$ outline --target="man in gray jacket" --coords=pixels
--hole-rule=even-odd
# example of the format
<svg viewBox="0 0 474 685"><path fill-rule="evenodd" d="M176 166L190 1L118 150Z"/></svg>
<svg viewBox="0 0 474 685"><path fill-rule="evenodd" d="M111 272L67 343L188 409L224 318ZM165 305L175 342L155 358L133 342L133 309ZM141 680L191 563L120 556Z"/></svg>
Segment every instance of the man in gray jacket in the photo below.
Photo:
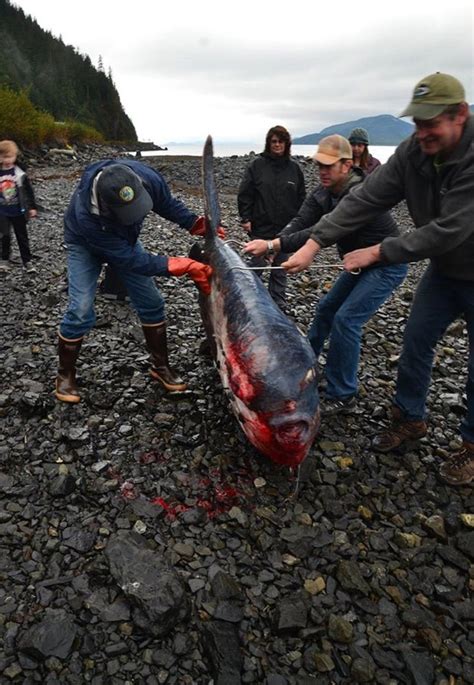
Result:
<svg viewBox="0 0 474 685"><path fill-rule="evenodd" d="M440 473L444 480L453 485L470 484L474 479L474 121L470 114L462 84L452 76L438 72L422 79L415 87L412 100L401 116L413 116L416 131L410 138L400 144L388 162L351 193L329 214L323 217L316 227L343 236L359 224L365 223L384 209L388 209L405 199L417 230L402 236L386 238L379 244L345 254L344 263L346 269L366 268L375 263L406 263L430 258L430 264L419 284L405 330L402 353L399 362L397 388L393 406L391 427L375 437L374 446L380 452L390 451L406 441L422 438L426 433L426 402L436 344L450 324L463 315L467 324L469 347L467 394L467 414L461 425L462 447L441 466ZM291 274L306 268L320 249L315 233L284 265Z"/></svg>

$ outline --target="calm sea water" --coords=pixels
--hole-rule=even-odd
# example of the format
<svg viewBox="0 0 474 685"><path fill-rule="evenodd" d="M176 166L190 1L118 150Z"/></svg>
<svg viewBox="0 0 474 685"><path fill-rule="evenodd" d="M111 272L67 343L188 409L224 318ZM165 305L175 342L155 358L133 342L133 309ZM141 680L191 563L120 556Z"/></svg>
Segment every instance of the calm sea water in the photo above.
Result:
<svg viewBox="0 0 474 685"><path fill-rule="evenodd" d="M224 143L214 142L214 153L216 157L229 157L235 155L241 156L247 154L251 151L258 153L262 151L262 146L258 144L246 143ZM156 151L142 152L143 157L149 156L186 155L201 156L203 147L203 144L170 144L167 151ZM389 158L395 149L395 146L370 146L370 151L373 156L377 158L383 163ZM292 155L297 156L312 156L316 149L316 145L292 145Z"/></svg>

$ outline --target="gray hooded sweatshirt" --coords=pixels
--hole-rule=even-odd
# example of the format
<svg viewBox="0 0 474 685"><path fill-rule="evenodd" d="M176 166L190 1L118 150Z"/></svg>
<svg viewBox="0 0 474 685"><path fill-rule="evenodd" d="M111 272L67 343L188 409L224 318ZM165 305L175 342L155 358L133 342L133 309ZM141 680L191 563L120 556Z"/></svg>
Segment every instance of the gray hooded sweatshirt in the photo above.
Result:
<svg viewBox="0 0 474 685"><path fill-rule="evenodd" d="M466 123L462 137L449 159L436 169L432 158L422 151L414 135L400 144L386 164L378 168L346 196L331 213L324 216L315 226L310 237L317 241L338 241L353 230L355 226L366 224L383 210L391 208L405 199L416 230L397 237L386 237L381 244L381 258L386 263L407 263L429 258L436 270L443 275L461 280L474 281L474 117L470 116Z"/></svg>

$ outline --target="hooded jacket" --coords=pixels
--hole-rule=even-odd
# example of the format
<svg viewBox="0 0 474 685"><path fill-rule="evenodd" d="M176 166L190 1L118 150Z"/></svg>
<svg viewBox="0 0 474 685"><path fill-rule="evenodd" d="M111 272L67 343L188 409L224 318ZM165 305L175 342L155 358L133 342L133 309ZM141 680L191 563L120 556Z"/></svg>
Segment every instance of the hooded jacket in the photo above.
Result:
<svg viewBox="0 0 474 685"><path fill-rule="evenodd" d="M401 143L387 162L344 199L335 210L321 219L310 237L318 241L318 234L330 232L340 240L360 226L372 220L381 210L388 209L405 199L416 230L396 237L387 237L381 243L381 258L386 263L406 263L430 258L435 270L445 276L461 280L474 281L474 119L471 115L467 121L460 141L450 157L437 170L433 162L433 158L422 151L415 134Z"/></svg>
<svg viewBox="0 0 474 685"><path fill-rule="evenodd" d="M140 177L145 188L152 198L154 212L186 229L190 229L198 217L187 209L183 203L172 196L164 178L152 168L139 162L129 160L116 159L97 162L87 167L78 186L75 190L65 214L64 224L65 228L64 235L66 244L77 244L82 245L103 262L123 271L130 271L147 276L160 275L169 275L167 267L168 257L137 251L136 246L144 221L128 226L124 226L104 216L94 214L91 202L91 194L94 178L101 170L110 165L118 163L126 165Z"/></svg>
<svg viewBox="0 0 474 685"><path fill-rule="evenodd" d="M241 221L252 223L251 233L253 237L268 238L274 238L279 232L297 213L305 197L305 185L303 173L297 162L287 157L274 157L264 152L251 162L247 168L240 185L238 195L238 205Z"/></svg>
<svg viewBox="0 0 474 685"><path fill-rule="evenodd" d="M372 220L361 226L354 227L353 231L343 236L339 239L336 232L330 229L319 231L320 220L323 216L331 212L337 204L364 180L364 173L359 167L353 167L342 190L338 195L334 195L330 190L320 185L307 197L298 214L283 230L279 235L282 252L293 252L303 246L309 237L314 238L323 248L336 243L341 258L348 251L377 244L388 236L395 236L399 234L396 222L388 211L380 212Z"/></svg>
<svg viewBox="0 0 474 685"><path fill-rule="evenodd" d="M367 160L367 165L366 169L363 170L365 175L368 175L372 173L377 167L381 166L381 162L377 158L373 157L369 152Z"/></svg>

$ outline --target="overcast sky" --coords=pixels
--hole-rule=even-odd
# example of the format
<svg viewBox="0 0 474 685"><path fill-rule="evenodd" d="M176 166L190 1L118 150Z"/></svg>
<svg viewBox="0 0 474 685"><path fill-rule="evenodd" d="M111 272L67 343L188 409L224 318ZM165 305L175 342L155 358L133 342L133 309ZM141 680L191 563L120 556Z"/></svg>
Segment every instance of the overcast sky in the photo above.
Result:
<svg viewBox="0 0 474 685"><path fill-rule="evenodd" d="M235 0L231 2L176 0L13 0L15 4L34 17L40 25L90 57L95 66L101 54L106 72L110 67L125 110L134 123L140 140L152 140L157 143L202 141L209 132L219 141L262 141L268 128L278 123L287 127L294 137L321 130L325 126L357 118L387 113L397 116L407 103L414 85L421 77L438 70L456 75L465 85L469 103L474 102L474 26L472 0L396 0L389 3L377 0L302 1Z"/></svg>

